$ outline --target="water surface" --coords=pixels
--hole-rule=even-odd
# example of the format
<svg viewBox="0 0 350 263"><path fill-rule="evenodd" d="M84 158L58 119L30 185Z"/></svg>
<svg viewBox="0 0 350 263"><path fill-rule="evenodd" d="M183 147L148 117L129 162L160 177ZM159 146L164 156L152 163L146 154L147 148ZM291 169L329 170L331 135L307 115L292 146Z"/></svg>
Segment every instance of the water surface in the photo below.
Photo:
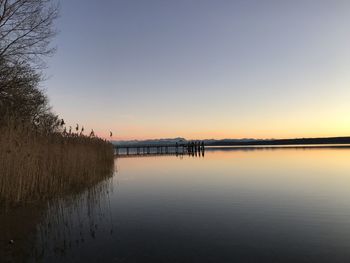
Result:
<svg viewBox="0 0 350 263"><path fill-rule="evenodd" d="M350 254L350 148L284 148L231 148L207 150L204 157L170 156L124 158L116 159L116 173L113 178L78 196L52 203L38 227L32 261L40 259L44 262L270 262L349 262Z"/></svg>

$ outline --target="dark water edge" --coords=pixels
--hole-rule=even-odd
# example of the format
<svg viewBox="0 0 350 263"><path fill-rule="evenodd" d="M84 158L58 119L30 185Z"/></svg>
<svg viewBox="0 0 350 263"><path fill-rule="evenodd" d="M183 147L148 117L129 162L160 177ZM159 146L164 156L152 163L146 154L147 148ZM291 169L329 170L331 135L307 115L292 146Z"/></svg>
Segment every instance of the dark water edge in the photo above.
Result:
<svg viewBox="0 0 350 263"><path fill-rule="evenodd" d="M42 259L42 255L46 249L54 253L55 257L64 254L65 250L70 249L73 240L71 236L71 230L74 228L82 231L83 224L76 225L72 223L72 217L71 212L85 210L84 218L89 218L90 225L95 225L96 215L93 211L97 209L101 210L100 201L104 200L110 186L110 178L84 190L75 191L62 197L58 197L43 201L37 201L29 203L25 203L9 206L2 206L0 210L0 262L8 263L27 262L48 262ZM54 242L49 248L49 239Z"/></svg>
<svg viewBox="0 0 350 263"><path fill-rule="evenodd" d="M33 240L35 240L36 234L36 227L41 220L44 207L37 204L35 205L28 205L24 207L18 207L7 210L3 209L0 212L0 231L1 235L0 240L0 262L25 262L26 259L30 254L33 248Z"/></svg>

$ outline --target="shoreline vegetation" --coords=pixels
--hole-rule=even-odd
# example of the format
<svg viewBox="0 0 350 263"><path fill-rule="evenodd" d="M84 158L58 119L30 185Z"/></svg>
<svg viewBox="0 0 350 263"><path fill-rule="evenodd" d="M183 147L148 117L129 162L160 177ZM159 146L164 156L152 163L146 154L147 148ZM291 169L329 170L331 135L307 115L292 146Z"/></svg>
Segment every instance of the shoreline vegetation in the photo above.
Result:
<svg viewBox="0 0 350 263"><path fill-rule="evenodd" d="M52 111L48 98L42 87L45 80L44 71L46 67L45 58L53 54L55 50L50 44L57 31L53 23L59 15L59 6L57 0L9 0L0 2L0 230L2 234L0 240L0 262L24 262L31 251L34 240L38 238L37 233L37 227L48 209L48 203L69 197L87 191L91 191L98 184L113 176L114 166L114 155L112 142L96 137L93 130L89 132L89 136L84 135L84 128L77 126L73 132L71 127L66 125L63 119Z"/></svg>
<svg viewBox="0 0 350 263"><path fill-rule="evenodd" d="M59 17L59 5L57 0L10 0L0 2L0 168L0 205L19 206L24 203L46 200L65 194L83 190L112 175L114 160L113 146L109 141L96 137L93 130L88 137L83 134L85 128L77 126L75 131L52 111L46 94L42 88L42 84L45 79L44 71L46 67L45 58L53 54L55 50L51 45L51 41L57 32L53 22Z"/></svg>
<svg viewBox="0 0 350 263"><path fill-rule="evenodd" d="M80 134L56 132L43 134L34 129L29 124L18 123L14 120L9 119L6 123L0 127L0 164L1 168L0 187L0 204L14 205L22 203L44 200L59 196L63 194L79 191L91 186L112 175L114 158L113 147L111 143L100 138L87 136Z"/></svg>

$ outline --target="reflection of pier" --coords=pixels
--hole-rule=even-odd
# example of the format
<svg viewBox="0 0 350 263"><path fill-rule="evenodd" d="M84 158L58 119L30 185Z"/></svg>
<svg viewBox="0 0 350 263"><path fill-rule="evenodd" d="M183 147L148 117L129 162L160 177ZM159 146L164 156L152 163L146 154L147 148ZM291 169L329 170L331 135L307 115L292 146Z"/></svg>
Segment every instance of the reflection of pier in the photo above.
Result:
<svg viewBox="0 0 350 263"><path fill-rule="evenodd" d="M115 156L143 156L150 155L148 156L161 155L184 155L186 154L195 156L200 155L204 155L204 142L196 141L186 143L164 144L151 144L119 145L115 145Z"/></svg>

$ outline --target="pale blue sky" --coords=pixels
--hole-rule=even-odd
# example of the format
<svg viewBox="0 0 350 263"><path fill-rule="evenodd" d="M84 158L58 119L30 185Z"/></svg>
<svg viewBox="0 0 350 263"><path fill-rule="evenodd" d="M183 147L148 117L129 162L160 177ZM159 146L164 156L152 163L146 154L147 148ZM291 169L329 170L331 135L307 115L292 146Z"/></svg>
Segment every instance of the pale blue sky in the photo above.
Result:
<svg viewBox="0 0 350 263"><path fill-rule="evenodd" d="M350 135L350 74L350 1L331 0L327 1L305 0L277 1L171 0L127 0L123 1L111 0L61 0L61 17L56 24L60 32L53 43L59 48L54 57L49 59L47 74L49 78L44 85L55 110L70 123L79 123L104 135L111 129L118 139L167 137L207 138L242 137L290 137Z"/></svg>

